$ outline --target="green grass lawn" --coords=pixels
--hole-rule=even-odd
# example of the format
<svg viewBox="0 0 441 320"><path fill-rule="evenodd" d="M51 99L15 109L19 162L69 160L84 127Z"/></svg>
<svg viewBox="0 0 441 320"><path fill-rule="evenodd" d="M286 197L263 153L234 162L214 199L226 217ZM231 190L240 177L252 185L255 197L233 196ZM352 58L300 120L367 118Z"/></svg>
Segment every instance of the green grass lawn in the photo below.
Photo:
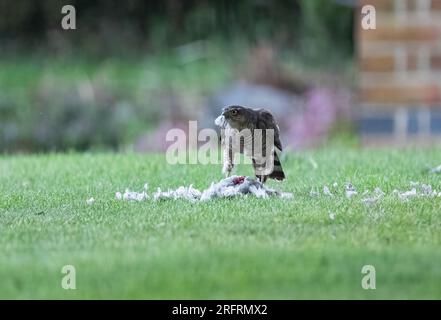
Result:
<svg viewBox="0 0 441 320"><path fill-rule="evenodd" d="M220 199L209 202L192 204L183 200L175 201L132 203L115 200L115 193L129 187L140 191L147 181L151 190L192 184L202 190L221 178L220 165L207 166L199 165L178 166L166 165L163 156L110 154L10 156L0 156L0 298L137 298L180 298L298 299L303 298L370 299L393 298L441 298L441 198L416 198L404 203L391 193L395 189L410 190L410 180L429 184L441 192L440 175L429 174L423 169L441 163L441 150L365 150L327 149L318 151L287 155L284 164L288 179L280 184L271 181L272 186L295 193L293 199L258 199L254 198ZM368 264L376 267L376 290L365 290L361 288L362 266ZM63 265L73 265L76 269L76 290L64 290L61 286ZM361 202L363 190L380 187L387 195L375 205L367 206ZM335 182L339 183L338 192L333 196L310 197L311 187L331 186ZM361 193L350 199L345 198L343 185L349 180ZM250 168L244 167L238 173L251 174ZM93 205L85 204L89 197L97 199ZM335 213L335 219L330 219L330 213Z"/></svg>

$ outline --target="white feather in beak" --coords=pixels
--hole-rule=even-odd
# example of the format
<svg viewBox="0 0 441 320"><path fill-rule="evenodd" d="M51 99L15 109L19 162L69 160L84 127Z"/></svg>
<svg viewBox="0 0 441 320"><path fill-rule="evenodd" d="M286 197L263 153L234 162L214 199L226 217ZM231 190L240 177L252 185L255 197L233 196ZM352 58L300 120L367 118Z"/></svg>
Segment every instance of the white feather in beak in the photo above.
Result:
<svg viewBox="0 0 441 320"><path fill-rule="evenodd" d="M225 127L226 123L225 116L222 114L216 118L214 122L215 124L216 125L220 127Z"/></svg>

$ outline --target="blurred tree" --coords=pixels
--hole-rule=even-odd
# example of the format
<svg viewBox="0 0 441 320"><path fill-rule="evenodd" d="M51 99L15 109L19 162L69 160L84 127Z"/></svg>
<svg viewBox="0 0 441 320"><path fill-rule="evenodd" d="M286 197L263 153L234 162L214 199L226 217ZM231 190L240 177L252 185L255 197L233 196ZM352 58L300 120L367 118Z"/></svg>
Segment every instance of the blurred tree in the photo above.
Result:
<svg viewBox="0 0 441 320"><path fill-rule="evenodd" d="M18 0L0 0L0 151L18 151L65 150L69 149L84 150L99 147L116 149L126 145L144 131L152 128L180 108L183 114L203 105L202 100L229 82L239 78L297 93L305 91L290 63L294 60L320 67L335 59L346 60L352 53L352 8L339 3L351 0L245 0L241 1L221 0L172 0L156 1L134 0L50 0L40 1ZM76 8L76 30L62 30L61 25L61 8L68 3Z"/></svg>
<svg viewBox="0 0 441 320"><path fill-rule="evenodd" d="M351 29L351 10L343 7L334 1L328 0L283 0L277 1L249 0L239 1L191 0L183 1L175 0L155 1L133 0L124 1L112 0L71 0L68 2L76 8L78 29L74 31L65 31L60 28L61 10L66 1L60 0L31 1L27 0L1 0L0 5L0 43L4 49L8 47L15 48L46 47L53 49L53 42L61 41L70 50L75 47L92 54L107 54L120 51L128 52L149 49L161 49L211 37L219 37L228 40L236 38L253 43L265 40L270 40L279 46L291 48L296 45L298 36L309 55L311 41L325 42L330 39L344 45L344 50L350 49ZM322 48L317 47L316 52L323 52Z"/></svg>

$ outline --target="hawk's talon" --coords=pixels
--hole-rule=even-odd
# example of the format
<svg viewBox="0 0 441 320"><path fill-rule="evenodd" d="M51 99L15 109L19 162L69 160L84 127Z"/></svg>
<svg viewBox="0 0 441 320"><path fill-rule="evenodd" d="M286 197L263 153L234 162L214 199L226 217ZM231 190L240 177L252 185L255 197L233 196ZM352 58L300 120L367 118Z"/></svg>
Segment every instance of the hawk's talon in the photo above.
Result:
<svg viewBox="0 0 441 320"><path fill-rule="evenodd" d="M233 164L231 163L225 163L223 169L224 170L222 170L226 177L227 179L230 176L233 168Z"/></svg>

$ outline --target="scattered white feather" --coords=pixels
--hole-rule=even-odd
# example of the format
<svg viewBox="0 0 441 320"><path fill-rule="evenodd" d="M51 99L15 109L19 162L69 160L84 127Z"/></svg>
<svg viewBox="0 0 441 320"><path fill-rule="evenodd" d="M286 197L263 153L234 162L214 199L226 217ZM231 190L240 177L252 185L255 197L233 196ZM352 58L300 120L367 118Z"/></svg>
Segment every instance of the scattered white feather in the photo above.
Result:
<svg viewBox="0 0 441 320"><path fill-rule="evenodd" d="M187 187L181 186L176 189L170 189L163 191L159 187L150 197L147 192L149 185L145 183L142 192L137 192L126 189L124 193L118 192L115 193L115 199L129 201L145 201L151 198L155 201L166 199L182 199L193 202L210 200L216 198L227 198L241 196L251 195L257 198L266 198L273 196L285 199L289 199L293 198L293 193L284 192L270 188L253 178L241 176L233 176L212 184L206 189L201 191L195 188L191 185ZM395 195L402 201L408 201L413 198L418 197L441 197L441 191L434 190L431 185L417 182L411 182L412 190L405 191L393 190L391 194ZM372 193L366 189L362 194L364 198L360 201L367 205L373 205L387 195L377 186ZM350 199L358 194L356 188L350 183L345 183L345 194L346 198ZM323 195L331 197L339 194L337 188L338 184L333 182L333 186L338 194L333 194L327 185L323 186ZM313 187L310 191L310 197L320 197L319 188ZM85 201L91 205L96 201L93 197Z"/></svg>
<svg viewBox="0 0 441 320"><path fill-rule="evenodd" d="M224 179L217 183L212 183L210 187L202 192L201 201L205 201L214 198L230 197L240 195L244 195L251 194L259 198L265 198L269 196L278 196L282 198L286 198L290 197L287 194L267 187L263 184L255 179L247 177L233 176L228 178Z"/></svg>
<svg viewBox="0 0 441 320"><path fill-rule="evenodd" d="M324 186L323 189L323 193L328 196L333 196L333 195L330 190L328 186Z"/></svg>
<svg viewBox="0 0 441 320"><path fill-rule="evenodd" d="M428 184L415 184L410 184L414 186L411 190L403 192L396 190L393 191L393 194L396 194L399 198L399 199L403 201L407 201L411 198L418 197L434 197L439 196L439 193L435 190L433 190L432 186Z"/></svg>
<svg viewBox="0 0 441 320"><path fill-rule="evenodd" d="M430 169L429 170L430 173L440 173L441 171L441 164L437 166Z"/></svg>
<svg viewBox="0 0 441 320"><path fill-rule="evenodd" d="M410 186L413 187L417 187L421 184L419 182L411 181L410 182Z"/></svg>
<svg viewBox="0 0 441 320"><path fill-rule="evenodd" d="M378 196L382 197L386 194L378 187L377 187L374 189L374 193Z"/></svg>
<svg viewBox="0 0 441 320"><path fill-rule="evenodd" d="M268 195L265 189L261 188L256 188L255 186L251 186L250 188L250 192L256 196L258 198L267 198L268 196Z"/></svg>
<svg viewBox="0 0 441 320"><path fill-rule="evenodd" d="M422 193L425 197L426 196L432 197L436 195L437 193L436 191L432 190L432 186L430 185L423 184L421 185Z"/></svg>
<svg viewBox="0 0 441 320"><path fill-rule="evenodd" d="M312 197L319 197L320 195L319 191L315 188L311 188L310 195Z"/></svg>
<svg viewBox="0 0 441 320"><path fill-rule="evenodd" d="M385 194L379 187L376 187L374 190L374 195L370 197L367 197L361 200L365 205L372 205L377 203ZM363 194L364 195L368 195L370 191L366 190Z"/></svg>
<svg viewBox="0 0 441 320"><path fill-rule="evenodd" d="M417 196L417 192L416 188L412 188L411 190L404 192L395 192L398 196L400 200L404 201L408 201L410 197L411 198ZM396 191L395 189L394 191Z"/></svg>
<svg viewBox="0 0 441 320"><path fill-rule="evenodd" d="M292 193L288 192L280 192L280 197L284 199L292 199L294 195Z"/></svg>
<svg viewBox="0 0 441 320"><path fill-rule="evenodd" d="M377 203L380 198L375 196L373 197L368 197L361 200L365 205L372 205Z"/></svg>
<svg viewBox="0 0 441 320"><path fill-rule="evenodd" d="M257 180L253 178L238 176L234 176L224 179L217 183L213 183L205 190L201 191L195 188L191 185L187 187L181 186L176 189L169 189L166 191L162 191L160 187L152 195L153 200L157 201L165 199L184 199L192 202L201 201L205 201L216 198L225 198L245 195L250 194L258 198L266 198L270 196L277 196L281 198L288 199L293 197L292 193L283 192L269 188ZM130 191L128 188L122 195L119 191L115 195L116 200L136 201L142 201L147 200L149 196L146 191L139 192ZM147 189L146 184L144 187L145 191Z"/></svg>
<svg viewBox="0 0 441 320"><path fill-rule="evenodd" d="M347 190L346 193L346 197L349 199L358 194L357 191L349 190Z"/></svg>
<svg viewBox="0 0 441 320"><path fill-rule="evenodd" d="M349 199L358 194L358 193L355 188L351 183L346 183L345 188L346 197Z"/></svg>
<svg viewBox="0 0 441 320"><path fill-rule="evenodd" d="M123 200L130 201L143 201L147 199L148 197L147 193L144 191L141 192L131 191L128 189L127 188L121 198L121 192L117 192L115 197L119 200L122 198Z"/></svg>

